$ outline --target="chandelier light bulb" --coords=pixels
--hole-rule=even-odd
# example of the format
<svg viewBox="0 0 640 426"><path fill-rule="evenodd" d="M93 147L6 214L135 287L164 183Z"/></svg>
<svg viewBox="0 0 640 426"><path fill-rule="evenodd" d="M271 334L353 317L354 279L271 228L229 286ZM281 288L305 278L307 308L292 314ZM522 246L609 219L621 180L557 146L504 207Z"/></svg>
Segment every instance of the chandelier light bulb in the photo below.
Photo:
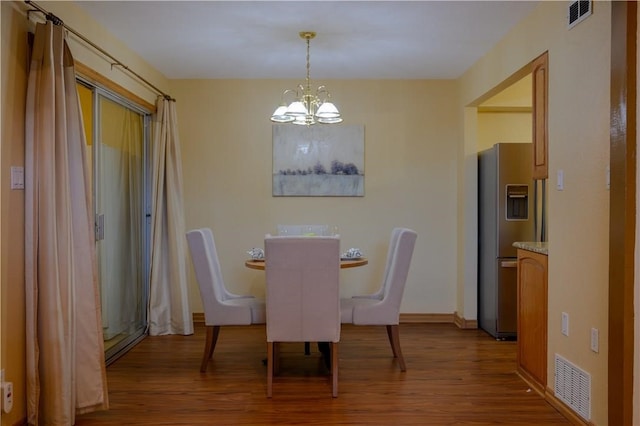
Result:
<svg viewBox="0 0 640 426"><path fill-rule="evenodd" d="M316 116L319 118L339 118L340 114L338 110L333 103L326 101L317 109Z"/></svg>
<svg viewBox="0 0 640 426"><path fill-rule="evenodd" d="M303 101L293 101L289 106L285 114L293 117L304 116L308 115L309 113Z"/></svg>
<svg viewBox="0 0 640 426"><path fill-rule="evenodd" d="M286 114L287 110L287 106L285 105L281 105L276 109L271 118L272 122L285 123L292 122L295 118Z"/></svg>

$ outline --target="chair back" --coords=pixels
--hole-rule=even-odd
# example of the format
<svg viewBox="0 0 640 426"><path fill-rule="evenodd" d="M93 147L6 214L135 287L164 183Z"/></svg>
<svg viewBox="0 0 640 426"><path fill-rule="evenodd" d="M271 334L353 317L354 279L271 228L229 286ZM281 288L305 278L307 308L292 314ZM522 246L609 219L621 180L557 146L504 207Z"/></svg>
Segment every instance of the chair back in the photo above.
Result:
<svg viewBox="0 0 640 426"><path fill-rule="evenodd" d="M199 288L204 310L206 325L252 324L251 311L249 307L228 306L223 303L228 299L229 293L226 289L223 279L214 239L212 232L208 227L190 231L186 234L196 277Z"/></svg>
<svg viewBox="0 0 640 426"><path fill-rule="evenodd" d="M404 228L395 227L392 231L389 243L387 250L387 256L385 265L384 274L381 285L376 293L366 296L370 298L382 299L385 293L385 289L388 282L389 282L388 277L391 270L392 260L398 244L399 237Z"/></svg>
<svg viewBox="0 0 640 426"><path fill-rule="evenodd" d="M329 236L329 225L277 225L277 234L280 236L301 236L305 235L324 236Z"/></svg>
<svg viewBox="0 0 640 426"><path fill-rule="evenodd" d="M339 278L340 266L339 237L313 237L265 236L266 304L267 342L296 342L309 341L338 342L340 338L340 321Z"/></svg>
<svg viewBox="0 0 640 426"><path fill-rule="evenodd" d="M382 300L386 310L396 317L395 322L397 325L401 303L417 236L415 231L405 228L397 228L392 235L393 242L393 235L397 239L390 256L385 273L385 281L383 285L384 292Z"/></svg>

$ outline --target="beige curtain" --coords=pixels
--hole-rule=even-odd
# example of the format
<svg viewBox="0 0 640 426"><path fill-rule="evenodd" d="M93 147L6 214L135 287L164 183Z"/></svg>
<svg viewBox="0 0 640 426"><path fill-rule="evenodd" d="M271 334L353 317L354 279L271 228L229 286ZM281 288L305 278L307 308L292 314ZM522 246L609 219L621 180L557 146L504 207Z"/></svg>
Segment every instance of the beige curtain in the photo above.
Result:
<svg viewBox="0 0 640 426"><path fill-rule="evenodd" d="M30 424L74 425L76 414L108 408L108 399L97 279L94 236L83 127L76 85L73 60L61 26L37 23L28 80L25 137L25 259L27 398L28 420Z"/></svg>
<svg viewBox="0 0 640 426"><path fill-rule="evenodd" d="M153 137L153 209L152 232L151 273L149 311L149 333L153 335L176 334L193 334L193 324L188 299L187 276L186 235L183 206L183 191L180 146L178 135L175 101L162 98L158 98Z"/></svg>

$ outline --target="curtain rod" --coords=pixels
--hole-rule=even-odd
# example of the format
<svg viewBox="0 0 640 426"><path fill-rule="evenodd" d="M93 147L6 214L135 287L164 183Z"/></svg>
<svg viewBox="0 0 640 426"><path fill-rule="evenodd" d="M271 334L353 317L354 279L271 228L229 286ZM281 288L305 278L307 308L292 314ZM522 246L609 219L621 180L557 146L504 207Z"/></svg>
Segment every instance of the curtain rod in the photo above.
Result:
<svg viewBox="0 0 640 426"><path fill-rule="evenodd" d="M154 85L131 69L102 48L94 43L78 32L74 30L67 25L59 18L46 10L31 0L24 0L25 3L33 8L31 11L39 12L45 15L46 19L50 21L55 25L60 25L73 34L108 58L112 61L111 66L119 66L152 89L157 93L163 96L166 100L175 101L172 97L159 89Z"/></svg>

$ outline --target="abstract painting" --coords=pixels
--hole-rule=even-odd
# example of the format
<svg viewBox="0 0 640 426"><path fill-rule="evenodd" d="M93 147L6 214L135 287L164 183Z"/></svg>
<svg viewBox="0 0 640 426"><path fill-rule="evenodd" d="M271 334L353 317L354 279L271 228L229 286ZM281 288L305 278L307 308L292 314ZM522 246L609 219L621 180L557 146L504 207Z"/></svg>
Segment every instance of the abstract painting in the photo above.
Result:
<svg viewBox="0 0 640 426"><path fill-rule="evenodd" d="M273 196L364 196L364 125L327 125L319 124L311 126L284 124L273 125Z"/></svg>

